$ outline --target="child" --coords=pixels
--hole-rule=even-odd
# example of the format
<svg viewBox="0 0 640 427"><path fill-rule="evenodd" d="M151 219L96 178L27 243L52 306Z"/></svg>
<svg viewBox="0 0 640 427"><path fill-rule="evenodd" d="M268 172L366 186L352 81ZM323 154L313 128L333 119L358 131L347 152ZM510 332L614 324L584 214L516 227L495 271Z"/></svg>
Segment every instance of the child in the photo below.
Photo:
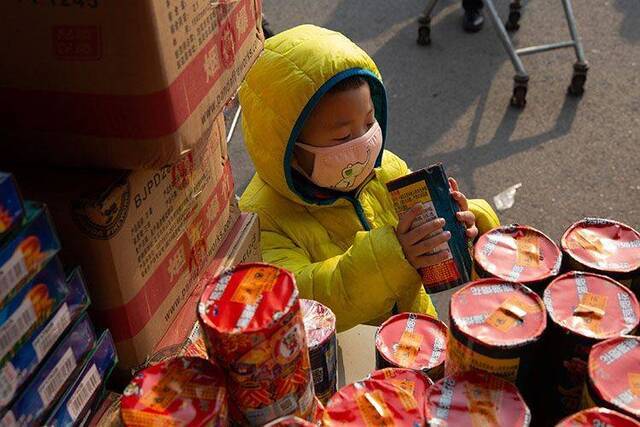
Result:
<svg viewBox="0 0 640 427"><path fill-rule="evenodd" d="M310 25L303 25L276 35L266 42L265 50L250 71L240 89L240 102L242 106L244 139L257 171L239 202L243 210L257 212L260 222L263 260L294 272L301 297L316 300L330 307L336 314L338 330L344 330L361 323L377 324L396 311L411 311L436 315L434 307L422 287L416 268L439 261L443 255L430 253L436 246L449 239L448 233L442 231L443 221L437 220L411 230L411 224L420 211L417 207L398 219L384 183L410 173L407 164L383 147L387 123L386 97L379 73L371 58L343 35ZM469 238L475 238L478 232L475 222L482 232L497 225L497 218L485 201L470 201L471 213L465 198L451 181L453 193L461 208L459 219L466 224Z"/></svg>

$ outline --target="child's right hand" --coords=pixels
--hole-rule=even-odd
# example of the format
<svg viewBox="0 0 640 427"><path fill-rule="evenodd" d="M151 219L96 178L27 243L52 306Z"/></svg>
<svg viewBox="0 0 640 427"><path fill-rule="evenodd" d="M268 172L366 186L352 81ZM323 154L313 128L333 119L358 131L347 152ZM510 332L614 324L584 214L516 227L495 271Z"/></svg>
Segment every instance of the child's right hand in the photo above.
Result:
<svg viewBox="0 0 640 427"><path fill-rule="evenodd" d="M412 224L417 217L422 213L423 209L420 205L416 204L414 207L400 216L396 232L397 237L404 252L406 258L413 267L417 269L442 262L449 257L448 253L444 251L433 253L436 248L450 239L450 232L442 230L445 223L443 218L438 218L412 229L411 228Z"/></svg>

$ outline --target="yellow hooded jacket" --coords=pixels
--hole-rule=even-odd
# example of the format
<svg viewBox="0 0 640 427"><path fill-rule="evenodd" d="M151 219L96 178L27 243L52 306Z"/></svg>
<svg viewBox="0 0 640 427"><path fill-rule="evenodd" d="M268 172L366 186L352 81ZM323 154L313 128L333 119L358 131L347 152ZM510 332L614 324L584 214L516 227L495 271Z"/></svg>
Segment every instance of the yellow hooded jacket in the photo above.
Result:
<svg viewBox="0 0 640 427"><path fill-rule="evenodd" d="M279 34L267 40L264 51L248 74L240 89L244 140L257 172L242 196L239 204L243 210L256 212L260 218L262 252L264 260L294 272L301 297L320 301L336 313L338 330L344 330L361 323L377 323L389 316L395 306L398 310L436 314L430 299L422 288L419 275L406 259L394 231L398 219L385 186L387 182L410 172L404 161L385 149L376 160L375 176L354 193L340 193L317 187L306 180L297 178L290 167L295 143L305 121L321 97L340 80L353 75L363 75L369 82L377 120L386 136L387 112L385 90L377 67L367 54L342 34L310 25L302 25ZM498 225L497 216L484 200L469 201L481 233Z"/></svg>

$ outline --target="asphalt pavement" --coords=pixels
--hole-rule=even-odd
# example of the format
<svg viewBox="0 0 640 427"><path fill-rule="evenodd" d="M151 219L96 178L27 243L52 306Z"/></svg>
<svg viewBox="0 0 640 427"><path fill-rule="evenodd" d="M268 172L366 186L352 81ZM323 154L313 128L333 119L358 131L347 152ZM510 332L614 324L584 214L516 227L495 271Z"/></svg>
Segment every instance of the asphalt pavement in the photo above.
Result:
<svg viewBox="0 0 640 427"><path fill-rule="evenodd" d="M524 58L530 77L527 107L520 111L509 106L515 72L489 21L478 34L466 34L460 29L461 11L459 1L441 1L436 10L432 31L432 46L423 47L416 45L417 27L416 19L426 2L403 0L264 0L264 12L276 32L304 23L312 23L342 32L370 54L381 70L389 98L389 121L386 147L402 157L415 169L441 161L450 175L458 178L462 190L471 198L485 198L493 204L493 196L520 182L513 207L500 213L502 222L533 225L557 240L568 225L585 216L611 217L640 229L640 31L640 3L636 0L574 0L574 9L590 68L584 97L574 98L565 96L576 57L572 50L555 51ZM517 47L566 40L569 35L560 0L537 0L526 3L520 29L513 37ZM254 172L238 128L229 146L238 194L242 192ZM496 5L505 18L508 11L508 1L496 0Z"/></svg>

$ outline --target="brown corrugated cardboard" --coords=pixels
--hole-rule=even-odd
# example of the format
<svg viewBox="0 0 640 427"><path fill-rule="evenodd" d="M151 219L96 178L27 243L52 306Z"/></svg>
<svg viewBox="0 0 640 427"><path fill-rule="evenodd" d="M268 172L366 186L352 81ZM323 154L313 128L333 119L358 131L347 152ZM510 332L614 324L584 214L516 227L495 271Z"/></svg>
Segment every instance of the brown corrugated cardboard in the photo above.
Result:
<svg viewBox="0 0 640 427"><path fill-rule="evenodd" d="M209 265L239 215L235 199L229 160L221 156L221 146L225 144L223 122L220 114L211 142L201 144L175 164L157 170L119 171L34 170L30 173L19 170L17 174L26 195L48 203L61 238L66 259L83 267L92 299L93 321L111 330L117 345L121 368L140 364L163 335L190 294L205 266Z"/></svg>
<svg viewBox="0 0 640 427"><path fill-rule="evenodd" d="M227 269L244 262L257 262L262 260L260 245L260 233L258 217L253 213L242 213L223 244L190 296L163 338L154 348L152 362L180 353L184 346L189 344L187 340L196 322L196 306L207 283Z"/></svg>
<svg viewBox="0 0 640 427"><path fill-rule="evenodd" d="M7 42L0 44L0 139L11 142L3 146L3 156L12 161L87 167L108 167L128 169L159 167L174 161L200 141L206 140L213 121L229 98L234 94L244 76L262 49L261 0L229 0L220 2L208 0L141 0L122 2L99 0L0 1L0 38Z"/></svg>

